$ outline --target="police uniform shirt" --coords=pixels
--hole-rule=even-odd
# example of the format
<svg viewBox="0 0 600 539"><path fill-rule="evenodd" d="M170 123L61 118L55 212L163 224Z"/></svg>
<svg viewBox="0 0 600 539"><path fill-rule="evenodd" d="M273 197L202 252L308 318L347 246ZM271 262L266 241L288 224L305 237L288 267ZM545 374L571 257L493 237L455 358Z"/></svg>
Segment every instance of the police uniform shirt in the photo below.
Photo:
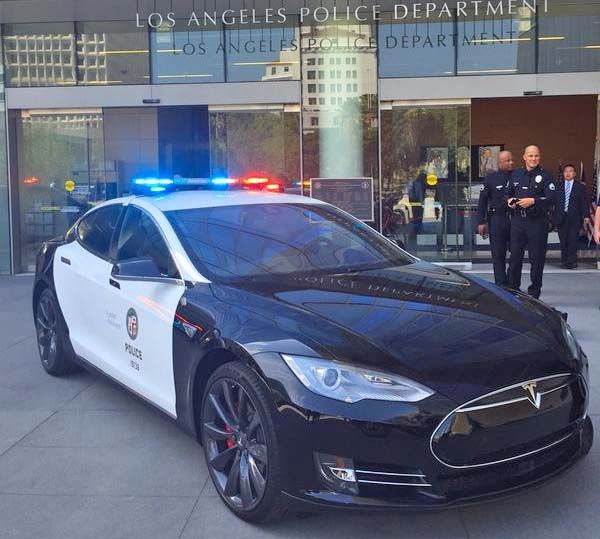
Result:
<svg viewBox="0 0 600 539"><path fill-rule="evenodd" d="M480 195L478 207L478 224L485 224L487 221L488 212L495 213L503 213L506 209L507 192L511 185L511 180L512 172L497 171L489 174L486 177Z"/></svg>
<svg viewBox="0 0 600 539"><path fill-rule="evenodd" d="M531 171L524 169L519 169L513 172L511 184L509 191L509 198L535 198L535 205L528 209L524 212L529 216L540 216L547 215L547 211L553 206L555 200L556 186L551 175L539 166Z"/></svg>

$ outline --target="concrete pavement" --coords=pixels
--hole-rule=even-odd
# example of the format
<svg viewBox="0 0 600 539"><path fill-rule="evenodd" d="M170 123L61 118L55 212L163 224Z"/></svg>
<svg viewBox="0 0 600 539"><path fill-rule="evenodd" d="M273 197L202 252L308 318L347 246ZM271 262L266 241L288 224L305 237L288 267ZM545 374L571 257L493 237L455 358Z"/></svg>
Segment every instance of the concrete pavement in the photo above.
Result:
<svg viewBox="0 0 600 539"><path fill-rule="evenodd" d="M600 530L600 440L585 461L571 473L550 484L506 500L471 508L437 513L378 514L329 512L304 518L295 518L265 527L252 526L235 519L218 498L208 477L200 446L166 419L104 379L85 373L62 379L46 376L38 360L30 304L31 277L0 277L0 538L79 538L127 539L296 537L327 538L401 537L431 539L528 539L599 538ZM543 300L570 313L570 322L590 358L593 381L600 378L600 273L568 272L546 276ZM600 385L592 393L591 414L598 434L600 430Z"/></svg>

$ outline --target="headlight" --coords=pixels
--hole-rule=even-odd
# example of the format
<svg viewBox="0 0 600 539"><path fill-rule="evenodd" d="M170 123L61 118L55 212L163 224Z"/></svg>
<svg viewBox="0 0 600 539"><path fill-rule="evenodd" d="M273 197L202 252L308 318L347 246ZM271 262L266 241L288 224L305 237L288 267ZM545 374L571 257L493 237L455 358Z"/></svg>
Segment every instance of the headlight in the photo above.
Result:
<svg viewBox="0 0 600 539"><path fill-rule="evenodd" d="M577 359L581 358L580 347L578 343L577 340L573 334L571 329L567 323L563 323L563 333L568 347L571 354L573 358Z"/></svg>
<svg viewBox="0 0 600 539"><path fill-rule="evenodd" d="M328 360L306 357L285 355L281 357L304 386L314 393L348 403L354 403L365 399L383 401L418 402L434 394L432 390L420 384L400 376L354 367Z"/></svg>

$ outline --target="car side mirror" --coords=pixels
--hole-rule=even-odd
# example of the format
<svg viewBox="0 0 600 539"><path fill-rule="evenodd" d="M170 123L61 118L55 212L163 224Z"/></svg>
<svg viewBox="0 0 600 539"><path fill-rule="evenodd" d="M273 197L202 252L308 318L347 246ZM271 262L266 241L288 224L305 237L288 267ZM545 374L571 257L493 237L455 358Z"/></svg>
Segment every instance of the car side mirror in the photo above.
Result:
<svg viewBox="0 0 600 539"><path fill-rule="evenodd" d="M181 280L168 277L162 274L154 260L148 256L124 261L114 265L111 274L112 278L118 281L156 282L162 283L185 284Z"/></svg>

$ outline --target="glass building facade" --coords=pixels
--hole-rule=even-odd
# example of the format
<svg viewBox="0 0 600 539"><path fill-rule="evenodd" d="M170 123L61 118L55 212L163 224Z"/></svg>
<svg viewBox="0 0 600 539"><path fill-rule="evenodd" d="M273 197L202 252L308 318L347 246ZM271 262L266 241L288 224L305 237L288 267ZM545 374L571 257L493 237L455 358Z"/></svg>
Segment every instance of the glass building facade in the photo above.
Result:
<svg viewBox="0 0 600 539"><path fill-rule="evenodd" d="M371 209L361 218L417 255L433 261L461 263L489 259L489 246L476 233L476 205L483 176L494 169L498 151L512 149L518 157L524 146L535 141L543 147L545 167L557 176L562 165L574 161L591 194L595 188L600 60L600 3L537 2L472 2L462 11L437 1L435 12L425 13L425 3L404 11L393 3L378 10L307 2L286 8L285 22L269 7L251 12L250 0L222 17L198 4L191 19L189 9L173 13L130 13L116 21L22 22L16 19L2 24L0 99L0 273L33 271L35 252L43 240L63 233L80 214L98 202L130 193L133 179L146 176L190 179L262 175L278 180L287 191L313 197L323 185L340 185L337 192L328 191L329 200L351 209L356 202L356 186L368 187ZM565 74L590 82L588 91L564 78Z"/></svg>

